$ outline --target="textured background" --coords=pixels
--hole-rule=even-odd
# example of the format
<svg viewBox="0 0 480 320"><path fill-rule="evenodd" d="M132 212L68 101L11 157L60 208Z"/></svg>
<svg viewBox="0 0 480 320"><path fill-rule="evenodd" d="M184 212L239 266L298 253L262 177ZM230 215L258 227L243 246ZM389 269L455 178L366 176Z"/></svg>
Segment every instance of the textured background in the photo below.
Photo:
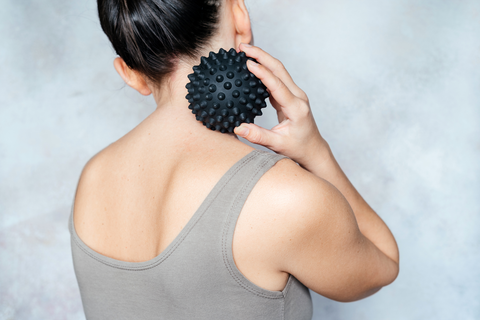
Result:
<svg viewBox="0 0 480 320"><path fill-rule="evenodd" d="M401 255L401 272L396 281L372 297L353 303L338 303L312 293L315 305L314 319L367 319L371 320L480 319L480 0L448 1L399 0L392 1L249 0L256 43L283 62L301 88L307 92L320 130L329 142L338 160L354 184L390 227L398 242ZM61 0L0 0L0 211L0 319L84 319L78 288L72 267L67 219L78 177L85 162L98 151L130 130L154 110L153 98L143 97L124 85L112 66L114 53L99 26L94 0L65 1ZM256 123L269 129L277 123L271 107Z"/></svg>

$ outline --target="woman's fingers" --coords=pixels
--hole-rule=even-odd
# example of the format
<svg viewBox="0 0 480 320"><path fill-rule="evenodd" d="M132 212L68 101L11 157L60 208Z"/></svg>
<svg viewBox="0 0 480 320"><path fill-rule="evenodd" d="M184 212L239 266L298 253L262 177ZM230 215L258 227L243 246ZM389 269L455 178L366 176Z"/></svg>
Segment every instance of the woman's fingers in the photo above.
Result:
<svg viewBox="0 0 480 320"><path fill-rule="evenodd" d="M234 129L235 134L243 137L253 143L262 145L276 152L287 156L300 164L308 162L314 152L324 147L326 143L320 133L313 117L308 99L304 92L298 87L280 62L259 48L240 44L239 49L252 59L247 61L248 70L262 81L270 95L270 101L277 112L279 124L268 130L251 123L243 123ZM242 132L243 129L249 129L246 133ZM260 63L255 63L254 59Z"/></svg>
<svg viewBox="0 0 480 320"><path fill-rule="evenodd" d="M301 99L306 100L307 97L305 93L297 86L288 72L280 61L272 56L261 49L257 47L248 45L241 43L239 48L246 53L246 55L255 59L262 65L269 69L272 73L280 79L292 92L296 96Z"/></svg>
<svg viewBox="0 0 480 320"><path fill-rule="evenodd" d="M281 138L278 134L270 130L268 130L257 125L252 123L248 124L242 123L241 126L235 128L234 133L241 136L250 142L264 146L274 151L278 151L278 146L281 146L282 143Z"/></svg>
<svg viewBox="0 0 480 320"><path fill-rule="evenodd" d="M264 85L268 88L270 94L281 107L284 114L288 116L291 113L288 111L294 109L297 104L297 98L281 80L276 76L268 69L264 66L257 63L251 60L247 60L247 64L249 71L253 73L256 77L260 79Z"/></svg>

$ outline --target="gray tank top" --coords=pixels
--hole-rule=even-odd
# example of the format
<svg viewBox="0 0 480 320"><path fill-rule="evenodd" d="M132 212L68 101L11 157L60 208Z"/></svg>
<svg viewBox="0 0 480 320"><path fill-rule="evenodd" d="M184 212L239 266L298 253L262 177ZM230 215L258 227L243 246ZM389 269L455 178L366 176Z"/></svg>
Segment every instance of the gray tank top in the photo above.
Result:
<svg viewBox="0 0 480 320"><path fill-rule="evenodd" d="M190 319L216 319L308 320L312 319L312 302L309 290L291 274L283 291L270 291L256 285L247 279L237 268L233 260L232 243L236 222L242 208L250 192L264 173L285 156L261 150L253 150L232 166L215 185L193 216L177 236L161 254L151 260L143 262L129 262L113 259L100 254L91 249L78 237L73 224L73 205L69 220L69 227L74 268L80 291L84 310L87 319Z"/></svg>

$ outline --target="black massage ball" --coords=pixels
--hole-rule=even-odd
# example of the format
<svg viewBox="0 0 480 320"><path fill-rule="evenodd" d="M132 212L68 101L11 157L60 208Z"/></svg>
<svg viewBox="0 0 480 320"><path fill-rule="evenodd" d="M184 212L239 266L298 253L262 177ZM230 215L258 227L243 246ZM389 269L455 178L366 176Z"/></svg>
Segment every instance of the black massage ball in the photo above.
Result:
<svg viewBox="0 0 480 320"><path fill-rule="evenodd" d="M193 67L193 73L188 75L190 82L185 85L188 90L186 98L190 103L189 107L196 116L197 120L202 122L207 128L225 133L230 132L242 123L254 123L254 118L258 115L262 115L261 109L266 107L265 99L269 96L263 83L253 74L249 72L246 63L249 59L256 62L255 58L248 58L244 52L237 53L232 47L228 52L221 48L218 53L210 52L208 57L201 56L201 64Z"/></svg>

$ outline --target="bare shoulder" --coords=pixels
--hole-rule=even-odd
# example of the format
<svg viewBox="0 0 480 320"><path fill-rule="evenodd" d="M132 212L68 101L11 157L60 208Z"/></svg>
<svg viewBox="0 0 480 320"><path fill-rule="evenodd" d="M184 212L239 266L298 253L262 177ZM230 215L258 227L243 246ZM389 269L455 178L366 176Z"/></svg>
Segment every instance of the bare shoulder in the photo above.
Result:
<svg viewBox="0 0 480 320"><path fill-rule="evenodd" d="M292 212L310 208L317 202L322 201L322 196L329 192L328 183L303 168L290 158L285 158L276 162L274 166L267 171L259 182L259 189L263 190L265 199L268 203L268 207L271 207L277 216L287 219L294 217Z"/></svg>
<svg viewBox="0 0 480 320"><path fill-rule="evenodd" d="M336 188L326 181L318 177L301 167L294 161L289 158L285 158L278 161L273 167L268 170L260 180L255 188L255 193L252 195L255 199L255 205L259 205L264 213L265 219L270 222L268 231L274 238L278 240L280 235L285 238L281 240L290 242L301 241L306 235L306 228L313 229L312 224L317 225L321 223L327 223L326 219L322 219L322 215L328 214L330 208L335 205L345 205L345 202L337 201L339 197L343 198ZM274 242L281 248L285 248L280 242Z"/></svg>
<svg viewBox="0 0 480 320"><path fill-rule="evenodd" d="M312 224L318 224L322 222L318 208L325 204L325 199L329 199L331 191L328 183L303 168L290 158L285 158L276 162L259 180L248 197L238 221L238 237L243 237L238 241L258 250L255 254L268 260L274 270L291 273L286 265L286 261L290 251L301 246L307 234L307 229L313 229ZM250 250L249 255L253 254Z"/></svg>
<svg viewBox="0 0 480 320"><path fill-rule="evenodd" d="M114 155L115 151L115 147L113 144L108 146L93 156L85 165L81 173L79 180L77 189L76 200L82 200L84 195L93 193L92 187L98 186L102 182L107 178L108 174L112 171L112 167L115 163L111 160L116 157Z"/></svg>
<svg viewBox="0 0 480 320"><path fill-rule="evenodd" d="M262 220L260 224L269 252L264 253L269 262L279 270L293 275L306 286L317 293L337 301L355 301L372 294L395 279L396 275L395 264L384 255L360 232L353 212L348 202L338 189L327 181L302 168L290 159L284 159L277 162L265 175L265 179L260 181L257 203L262 202Z"/></svg>
<svg viewBox="0 0 480 320"><path fill-rule="evenodd" d="M114 147L110 145L93 156L85 165L79 179L75 196L74 209L74 214L73 218L76 232L87 245L94 239L89 239L89 236L94 234L98 224L97 218L101 218L98 212L104 198L105 198L105 185L110 184L113 177L112 173L114 164L112 161L115 152Z"/></svg>
<svg viewBox="0 0 480 320"><path fill-rule="evenodd" d="M128 134L120 139L104 148L92 157L85 165L80 176L77 189L75 203L75 207L82 207L96 198L104 198L105 185L108 185L110 189L117 187L120 180L126 180L129 178L125 173L132 170L131 162L134 158L135 150L130 146L134 143L129 143L128 138Z"/></svg>
<svg viewBox="0 0 480 320"><path fill-rule="evenodd" d="M302 219L313 219L318 220L318 208L323 206L336 197L343 197L334 186L301 167L296 162L289 158L285 158L280 160L272 167L267 171L259 182L258 194L265 200L265 207L271 208L270 213L275 215L278 220L289 225L292 222L300 221Z"/></svg>

